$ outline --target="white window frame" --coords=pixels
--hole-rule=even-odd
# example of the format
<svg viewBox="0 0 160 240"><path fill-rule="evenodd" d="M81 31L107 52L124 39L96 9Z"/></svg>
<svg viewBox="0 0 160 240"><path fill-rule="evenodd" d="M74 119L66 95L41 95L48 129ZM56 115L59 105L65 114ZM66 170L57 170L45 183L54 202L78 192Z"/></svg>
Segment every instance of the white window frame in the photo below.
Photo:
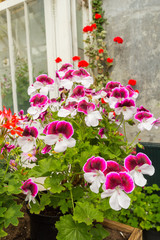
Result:
<svg viewBox="0 0 160 240"><path fill-rule="evenodd" d="M73 56L78 55L77 33L76 14L76 0L44 0L44 12L45 20L46 40L47 60L48 76L55 78L55 71L59 68L59 64L55 64L55 59L60 56L65 64L65 62L70 62ZM0 14L2 11L6 11L7 20L8 36L9 53L11 72L12 91L13 99L13 109L15 113L18 113L18 108L16 87L15 76L15 70L14 53L13 40L11 26L11 19L10 12L11 8L23 3L24 5L24 14L26 34L27 58L28 62L29 80L29 84L33 83L32 61L31 56L30 36L29 27L29 23L28 2L32 0L6 0L0 4ZM88 0L89 9L86 8L83 0L82 1L83 27L90 22L92 18L91 9L91 0ZM58 90L55 86L55 91L51 97L55 97L58 96ZM1 92L0 95L0 107L2 110L2 105Z"/></svg>

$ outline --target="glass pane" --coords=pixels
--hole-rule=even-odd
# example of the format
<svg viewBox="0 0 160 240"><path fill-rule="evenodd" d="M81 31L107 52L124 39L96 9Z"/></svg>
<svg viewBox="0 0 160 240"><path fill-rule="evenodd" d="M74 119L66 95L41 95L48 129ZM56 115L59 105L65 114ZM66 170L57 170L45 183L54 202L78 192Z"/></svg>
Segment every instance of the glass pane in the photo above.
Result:
<svg viewBox="0 0 160 240"><path fill-rule="evenodd" d="M34 78L41 74L42 73L47 73L47 64L46 45L45 28L44 9L43 0L37 0L33 2L31 2L28 4L29 10L29 20L30 30L31 50L32 56L33 70L33 74Z"/></svg>
<svg viewBox="0 0 160 240"><path fill-rule="evenodd" d="M0 16L0 64L0 94L0 102L2 106L0 107L4 106L8 109L10 108L13 114L13 108L12 89L11 79L10 70L9 54L8 45L8 41L7 22L6 15L5 13L1 13Z"/></svg>
<svg viewBox="0 0 160 240"><path fill-rule="evenodd" d="M29 106L29 97L27 93L27 91L29 84L29 78L27 61L27 57L26 36L25 24L24 13L24 7L23 5L19 5L14 8L11 11L12 32L14 48L15 64L15 75L17 90L18 111L22 110L23 109L25 113L26 113Z"/></svg>
<svg viewBox="0 0 160 240"><path fill-rule="evenodd" d="M84 57L84 53L83 38L83 26L82 11L82 1L80 0L76 0L76 12L77 24L77 28L78 44L78 54L81 58L82 60Z"/></svg>

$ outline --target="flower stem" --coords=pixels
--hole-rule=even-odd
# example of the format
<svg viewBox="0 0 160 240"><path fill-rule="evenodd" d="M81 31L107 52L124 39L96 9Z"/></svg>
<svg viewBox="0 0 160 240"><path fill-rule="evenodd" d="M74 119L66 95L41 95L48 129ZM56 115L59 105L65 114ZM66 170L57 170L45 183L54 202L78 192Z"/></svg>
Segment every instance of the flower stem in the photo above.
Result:
<svg viewBox="0 0 160 240"><path fill-rule="evenodd" d="M73 197L72 190L70 190L70 194L72 203L73 213L74 211L74 202Z"/></svg>

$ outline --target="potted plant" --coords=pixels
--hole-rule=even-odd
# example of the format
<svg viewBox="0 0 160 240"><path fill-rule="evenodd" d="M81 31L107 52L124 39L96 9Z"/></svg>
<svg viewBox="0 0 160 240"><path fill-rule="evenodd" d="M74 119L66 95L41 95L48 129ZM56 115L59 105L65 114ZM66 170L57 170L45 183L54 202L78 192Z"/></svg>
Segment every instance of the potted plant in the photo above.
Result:
<svg viewBox="0 0 160 240"><path fill-rule="evenodd" d="M74 70L72 64L63 64L60 69L56 72L56 81L59 87L59 97L56 99L49 99L46 94L54 88L54 80L43 74L38 76L34 84L28 88L28 92L30 95L30 106L27 116L23 116L23 112L20 112L18 118L5 109L1 113L1 132L5 143L8 138L10 142L2 145L1 152L4 158L7 163L6 170L1 171L1 207L2 211L1 224L1 236L5 235L2 228L7 227L9 223L17 224L17 217L21 217L20 207L14 204L11 209L7 209L6 204L11 205L11 200L22 191L26 196L27 206L31 214L38 214L47 210L54 210L54 215L58 215L59 220L54 224L58 232L54 239L104 239L107 233L99 223L103 222L105 214L111 208L117 211L130 206L130 194L134 189L136 185L144 186L147 183L142 174L154 175L154 168L150 160L145 154L139 152L136 156L131 154L134 146L134 142L128 143L126 136L126 124L132 124L137 119L141 119L145 112L143 107L135 108L135 100L137 93L129 85L125 86L117 82L109 81L104 88L97 91L89 87L93 83L93 79L90 75L80 64L85 62L79 61L79 68ZM45 179L43 185L46 191L38 191L38 184L42 184L36 179L42 177ZM11 134L19 134L19 137L12 137ZM41 239L33 234L32 239ZM150 122L151 125L155 120L152 118ZM40 232L41 227L35 233ZM124 130L122 135L122 126Z"/></svg>
<svg viewBox="0 0 160 240"><path fill-rule="evenodd" d="M131 204L129 208L128 209L124 209L121 211L117 213L114 212L112 216L114 215L114 219L118 221L129 225L133 227L142 229L143 231L143 239L146 240L156 239L158 240L160 237L160 215L159 206L160 196L156 193L158 193L160 189L159 188L156 184L151 185L153 186L146 186L143 188L138 186L130 196L131 198Z"/></svg>

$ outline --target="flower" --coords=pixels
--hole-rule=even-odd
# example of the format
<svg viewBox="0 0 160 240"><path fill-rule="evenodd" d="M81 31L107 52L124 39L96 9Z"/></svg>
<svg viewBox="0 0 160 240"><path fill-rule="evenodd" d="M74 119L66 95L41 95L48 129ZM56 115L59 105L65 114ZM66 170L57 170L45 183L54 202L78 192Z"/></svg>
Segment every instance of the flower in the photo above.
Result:
<svg viewBox="0 0 160 240"><path fill-rule="evenodd" d="M94 126L92 127L98 126L100 118L101 120L102 118L102 117L99 111L94 111L96 107L95 104L86 102L86 100L83 100L78 103L77 110L78 112L82 112L87 115L85 118L86 125L89 126Z"/></svg>
<svg viewBox="0 0 160 240"><path fill-rule="evenodd" d="M125 168L129 171L129 173L133 178L135 182L136 185L143 187L145 184L146 186L147 181L143 176L143 174L146 174L152 176L154 174L155 170L153 166L151 161L146 154L140 153L139 152L136 156L132 155L127 156L124 161Z"/></svg>
<svg viewBox="0 0 160 240"><path fill-rule="evenodd" d="M87 182L92 183L90 186L91 191L95 193L98 193L102 182L103 184L105 181L105 177L103 173L106 168L106 163L105 159L104 159L100 157L96 157L92 156L92 157L88 159L83 168L84 173L85 171L84 177Z"/></svg>
<svg viewBox="0 0 160 240"><path fill-rule="evenodd" d="M59 57L58 56L55 60L56 63L58 63L62 61L63 60Z"/></svg>
<svg viewBox="0 0 160 240"><path fill-rule="evenodd" d="M137 85L136 84L136 80L132 79L131 78L128 82L128 84L132 85L133 86Z"/></svg>
<svg viewBox="0 0 160 240"><path fill-rule="evenodd" d="M96 13L95 15L95 19L98 19L102 17L100 14Z"/></svg>
<svg viewBox="0 0 160 240"><path fill-rule="evenodd" d="M73 59L71 60L75 61L80 60L80 56L75 56L71 58Z"/></svg>
<svg viewBox="0 0 160 240"><path fill-rule="evenodd" d="M111 208L117 211L123 208L127 209L129 207L130 203L130 199L126 193L131 193L134 189L134 183L132 178L128 173L124 172L118 172L120 173L115 172L111 172L107 174L105 183L103 186L103 191L104 191L101 195L102 198L105 198L110 196L109 205L110 203Z"/></svg>
<svg viewBox="0 0 160 240"><path fill-rule="evenodd" d="M74 147L76 143L75 139L71 138L74 132L72 125L68 122L64 121L56 121L49 123L45 128L43 132L46 135L44 140L47 145L54 145L55 143L54 151L57 152L64 152L67 148L68 147Z"/></svg>
<svg viewBox="0 0 160 240"><path fill-rule="evenodd" d="M91 26L93 30L97 28L96 22L95 24L94 22Z"/></svg>
<svg viewBox="0 0 160 240"><path fill-rule="evenodd" d="M83 60L82 60L78 63L78 67L88 67L89 65L89 63L87 61Z"/></svg>
<svg viewBox="0 0 160 240"><path fill-rule="evenodd" d="M34 126L30 127L26 126L23 132L22 137L18 138L18 143L22 150L22 151L26 153L32 150L36 145L36 139L38 135L38 132L37 128L33 127Z"/></svg>
<svg viewBox="0 0 160 240"><path fill-rule="evenodd" d="M119 43L117 44L122 44L123 43L123 39L120 37L118 36L114 38L113 41Z"/></svg>
<svg viewBox="0 0 160 240"><path fill-rule="evenodd" d="M107 62L110 63L114 62L113 61L113 57L111 60L111 58L107 58Z"/></svg>
<svg viewBox="0 0 160 240"><path fill-rule="evenodd" d="M90 26L88 25L83 28L83 32L86 32L84 33L88 32L92 32L95 27L95 24L93 27L92 25Z"/></svg>
<svg viewBox="0 0 160 240"><path fill-rule="evenodd" d="M99 49L98 51L99 53L103 53L105 51L103 49Z"/></svg>
<svg viewBox="0 0 160 240"><path fill-rule="evenodd" d="M32 200L34 204L35 202L36 204L35 198L38 192L38 188L36 184L31 180L33 179L29 179L24 182L23 183L21 187L21 188L27 196L26 195L25 201L28 201L29 203L29 205Z"/></svg>

